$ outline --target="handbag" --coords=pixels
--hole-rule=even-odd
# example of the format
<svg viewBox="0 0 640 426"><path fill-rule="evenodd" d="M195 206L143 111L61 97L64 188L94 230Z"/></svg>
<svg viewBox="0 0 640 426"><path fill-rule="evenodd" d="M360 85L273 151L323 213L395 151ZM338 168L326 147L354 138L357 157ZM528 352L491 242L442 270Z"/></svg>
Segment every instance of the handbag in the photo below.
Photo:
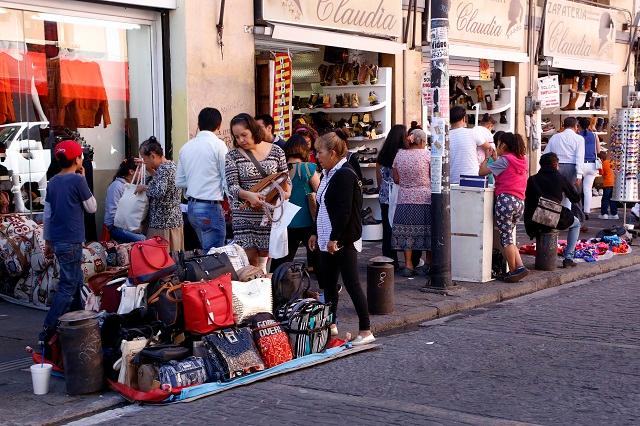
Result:
<svg viewBox="0 0 640 426"><path fill-rule="evenodd" d="M285 200L281 196L283 191L282 186L289 178L288 172L278 172L270 175L262 166L251 152L240 148L239 151L245 158L249 159L263 177L260 181L251 187L249 191L263 195L265 203L277 208L277 202L280 197L281 202ZM245 203L245 207L252 208L249 204Z"/></svg>
<svg viewBox="0 0 640 426"><path fill-rule="evenodd" d="M202 384L207 381L207 374L205 369L204 362L202 358L192 356L182 361L168 361L159 368L159 379L161 386L168 385L172 388L179 388Z"/></svg>
<svg viewBox="0 0 640 426"><path fill-rule="evenodd" d="M122 294L119 306L117 312L119 314L126 314L137 308L140 308L145 300L146 290L147 284L142 284L135 286L130 286L128 282L119 287L119 290Z"/></svg>
<svg viewBox="0 0 640 426"><path fill-rule="evenodd" d="M293 356L288 336L283 330L280 325L270 313L259 313L252 318L251 323L251 329L255 343L259 351L266 368L270 368L288 361L292 360Z"/></svg>
<svg viewBox="0 0 640 426"><path fill-rule="evenodd" d="M142 364L156 364L163 363L174 360L181 360L187 358L190 354L190 350L187 348L179 345L171 344L159 345L147 346L136 355L135 359L135 363L139 365Z"/></svg>
<svg viewBox="0 0 640 426"><path fill-rule="evenodd" d="M246 321L251 317L262 312L272 313L272 301L271 280L267 278L259 278L248 282L232 281L232 287L233 307L235 323L240 324Z"/></svg>
<svg viewBox="0 0 640 426"><path fill-rule="evenodd" d="M562 208L562 204L544 197L539 197L538 204L535 209L532 218L533 222L552 228L556 228L560 219Z"/></svg>
<svg viewBox="0 0 640 426"><path fill-rule="evenodd" d="M149 309L153 311L154 316L166 326L180 328L183 316L182 311L182 298L181 294L182 284L178 282L170 281L166 282L161 280L148 298L147 302Z"/></svg>
<svg viewBox="0 0 640 426"><path fill-rule="evenodd" d="M233 267L226 253L215 253L213 254L196 257L184 261L183 265L185 272L185 278L184 280L193 282L212 279L227 273L231 274L233 281L238 279L236 271Z"/></svg>
<svg viewBox="0 0 640 426"><path fill-rule="evenodd" d="M136 193L137 186L144 184L144 170L141 164L136 169L135 175L136 179L129 184L125 184L125 188L122 196L118 202L114 219L114 226L133 232L139 233L142 229L142 225L147 215L149 203L146 192Z"/></svg>
<svg viewBox="0 0 640 426"><path fill-rule="evenodd" d="M234 325L231 278L228 273L212 280L195 283L187 282L182 285L182 295L185 326L185 330L200 334L206 334L218 329Z"/></svg>
<svg viewBox="0 0 640 426"><path fill-rule="evenodd" d="M149 392L155 389L160 389L159 373L159 369L156 365L148 364L143 364L138 367L138 375L137 379L138 389L143 392Z"/></svg>
<svg viewBox="0 0 640 426"><path fill-rule="evenodd" d="M120 277L108 282L101 288L100 297L100 310L103 310L109 313L113 313L117 312L120 305L121 298L122 294L119 288L128 281L126 277Z"/></svg>
<svg viewBox="0 0 640 426"><path fill-rule="evenodd" d="M265 369L264 364L258 353L257 349L253 341L250 329L246 327L239 328L227 328L213 333L204 337L203 341L217 356L224 369L224 376L223 380L230 380L240 376Z"/></svg>
<svg viewBox="0 0 640 426"><path fill-rule="evenodd" d="M125 278L127 275L127 268L108 268L103 272L101 272L89 278L86 284L89 288L95 295L100 296L104 287L110 282L118 278Z"/></svg>
<svg viewBox="0 0 640 426"><path fill-rule="evenodd" d="M175 262L169 255L169 243L161 237L157 236L150 239L133 244L130 255L129 276L135 284L154 281L171 275L177 268Z"/></svg>
<svg viewBox="0 0 640 426"><path fill-rule="evenodd" d="M214 248L209 250L208 254L219 253L226 253L234 269L238 271L242 268L250 265L247 255L243 248L239 245L234 243L235 244L229 244L222 247Z"/></svg>
<svg viewBox="0 0 640 426"><path fill-rule="evenodd" d="M170 252L170 256L174 261L176 265L176 270L175 274L179 281L186 281L186 272L184 262L193 258L203 256L207 254L207 253L200 249L195 249L188 251L174 251Z"/></svg>
<svg viewBox="0 0 640 426"><path fill-rule="evenodd" d="M259 278L265 277L265 272L260 268L253 265L249 265L242 268L237 271L238 279L237 281L246 282Z"/></svg>
<svg viewBox="0 0 640 426"><path fill-rule="evenodd" d="M318 207L317 198L317 194L312 188L309 182L313 175L309 169L308 163L304 163L307 175L307 190L306 195L308 208L312 219L315 223L317 216Z"/></svg>
<svg viewBox="0 0 640 426"><path fill-rule="evenodd" d="M82 253L82 262L81 266L85 283L90 278L98 273L104 272L107 267L107 260L106 251L102 245L94 242L83 246Z"/></svg>
<svg viewBox="0 0 640 426"><path fill-rule="evenodd" d="M122 354L121 358L116 361L113 366L114 370L119 371L118 378L118 383L121 383L133 388L137 388L137 366L134 362L134 358L140 351L146 347L148 343L148 339L144 338L138 338L131 340L122 340L120 348Z"/></svg>
<svg viewBox="0 0 640 426"><path fill-rule="evenodd" d="M282 205L282 215L278 221L272 221L269 240L269 256L274 259L277 259L285 257L289 254L288 239L288 226L301 208L285 199Z"/></svg>

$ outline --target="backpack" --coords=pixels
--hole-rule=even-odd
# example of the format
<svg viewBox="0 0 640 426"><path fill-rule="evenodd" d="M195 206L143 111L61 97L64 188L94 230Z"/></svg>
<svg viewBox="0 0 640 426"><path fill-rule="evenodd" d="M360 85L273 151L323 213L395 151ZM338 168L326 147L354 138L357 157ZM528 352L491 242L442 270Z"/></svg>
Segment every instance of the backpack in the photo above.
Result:
<svg viewBox="0 0 640 426"><path fill-rule="evenodd" d="M293 353L294 358L296 358L315 353L323 352L326 348L330 338L330 328L332 321L332 316L330 310L330 305L324 304L314 299L309 298L305 299L299 299L288 303L280 307L276 314L276 318L280 323L281 327L288 333L290 345Z"/></svg>
<svg viewBox="0 0 640 426"><path fill-rule="evenodd" d="M310 278L304 263L286 262L277 267L273 273L271 278L273 307L274 312L281 306L293 300L304 298L305 293L310 289ZM306 278L306 288L303 282Z"/></svg>

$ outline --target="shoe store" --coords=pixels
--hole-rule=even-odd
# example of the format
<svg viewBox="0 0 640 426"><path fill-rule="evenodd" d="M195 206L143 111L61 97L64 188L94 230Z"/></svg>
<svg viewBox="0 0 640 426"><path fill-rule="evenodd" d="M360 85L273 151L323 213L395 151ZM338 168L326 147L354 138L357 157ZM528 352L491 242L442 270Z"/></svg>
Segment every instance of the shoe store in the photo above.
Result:
<svg viewBox="0 0 640 426"><path fill-rule="evenodd" d="M357 156L364 183L363 240L369 241L382 239L382 224L375 175L377 154L392 124L392 111L395 107L394 92L402 89L394 85L395 74L404 72L396 66L396 56L402 56L405 45L401 43L403 23L402 1L386 0L374 2L362 0L349 2L325 1L318 9L313 2L264 0L256 3L256 114L271 114L275 120L274 132L285 140L297 133L307 137L310 143L320 134L333 127L342 128L349 135L348 144L351 154Z"/></svg>

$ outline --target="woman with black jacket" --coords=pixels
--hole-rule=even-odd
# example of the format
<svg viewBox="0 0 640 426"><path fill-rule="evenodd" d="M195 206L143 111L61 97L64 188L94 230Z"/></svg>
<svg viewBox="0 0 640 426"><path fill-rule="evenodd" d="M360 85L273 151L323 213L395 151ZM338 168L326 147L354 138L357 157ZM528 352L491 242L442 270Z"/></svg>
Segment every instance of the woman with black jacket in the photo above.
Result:
<svg viewBox="0 0 640 426"><path fill-rule="evenodd" d="M321 181L317 191L318 212L316 224L316 235L310 236L309 247L313 250L320 249L318 278L325 295L325 302L330 304L333 318L331 329L331 336L337 336L338 276L342 275L343 284L351 298L359 318L359 335L351 342L355 345L361 345L373 342L375 338L370 330L370 323L366 298L359 280L357 254L362 248L361 236L362 232L361 215L362 199L361 182L355 171L347 161L347 136L340 130L323 135L316 142L317 157L323 169Z"/></svg>
<svg viewBox="0 0 640 426"><path fill-rule="evenodd" d="M533 239L542 233L549 232L552 228L533 222L533 215L538 205L539 198L543 197L561 203L564 197L568 198L573 204L580 200L580 196L573 185L559 171L559 160L557 155L551 152L541 156L539 163L541 167L537 174L529 177L525 194L524 217L525 228L528 235ZM571 210L563 206L558 224L555 229L562 230L568 229L567 244L564 253L563 268L577 266L573 260L576 244L579 238L581 222L573 214Z"/></svg>

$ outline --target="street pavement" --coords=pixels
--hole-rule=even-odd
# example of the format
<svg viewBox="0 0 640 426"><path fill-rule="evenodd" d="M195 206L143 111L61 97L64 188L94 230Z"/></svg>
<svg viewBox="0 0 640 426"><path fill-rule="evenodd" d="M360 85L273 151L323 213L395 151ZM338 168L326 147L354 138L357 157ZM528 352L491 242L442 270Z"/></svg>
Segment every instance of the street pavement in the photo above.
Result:
<svg viewBox="0 0 640 426"><path fill-rule="evenodd" d="M640 268L636 266L505 302L425 323L423 327L380 338L381 348L189 403L158 407L133 405L109 411L77 421L76 425L103 424L213 424L217 423L263 425L314 424L549 424L630 425L640 423Z"/></svg>

